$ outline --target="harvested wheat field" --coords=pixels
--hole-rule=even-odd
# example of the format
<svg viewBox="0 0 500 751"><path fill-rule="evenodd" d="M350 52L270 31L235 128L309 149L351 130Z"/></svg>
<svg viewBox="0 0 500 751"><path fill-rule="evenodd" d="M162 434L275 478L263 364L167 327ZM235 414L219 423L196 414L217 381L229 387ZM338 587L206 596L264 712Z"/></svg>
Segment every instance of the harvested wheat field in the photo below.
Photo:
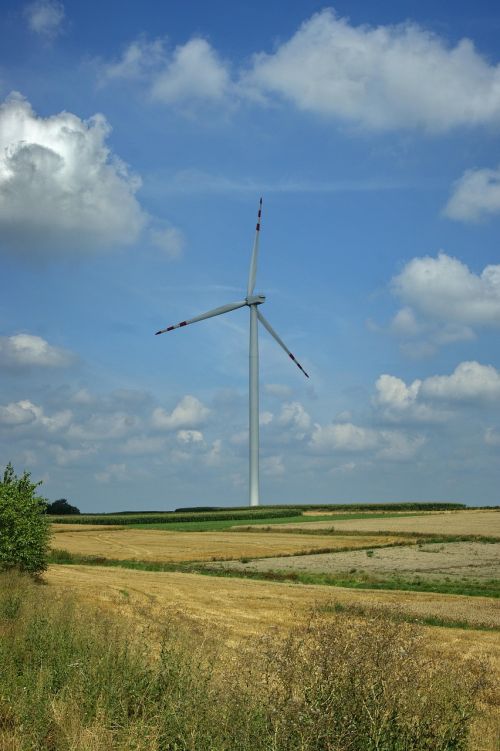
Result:
<svg viewBox="0 0 500 751"><path fill-rule="evenodd" d="M345 573L362 572L381 575L404 575L432 580L447 577L454 579L471 578L477 580L500 579L500 543L462 542L453 543L436 543L383 548L371 551L355 551L314 554L281 558L268 558L244 563L237 561L230 563L231 569L257 571L305 571L311 573Z"/></svg>
<svg viewBox="0 0 500 751"><path fill-rule="evenodd" d="M500 626L500 610L497 602L491 598L409 592L354 590L314 585L300 585L231 578L221 578L196 574L147 572L103 567L57 565L50 567L47 577L50 583L70 590L90 601L101 601L130 615L141 612L141 607L159 624L169 615L181 618L210 630L216 627L231 640L257 635L274 626L285 626L291 624L299 613L304 613L317 605L325 605L334 601L347 605L382 608L391 611L401 611L417 617L431 616L468 622L472 625ZM499 650L500 642L496 633Z"/></svg>
<svg viewBox="0 0 500 751"><path fill-rule="evenodd" d="M293 554L321 549L325 550L387 545L402 539L395 536L366 537L360 536L350 537L313 535L313 536L277 533L264 534L220 532L178 532L102 527L72 529L68 530L66 525L53 525L52 547L66 550L74 554L97 556L108 559L171 562L229 560L245 557L254 558Z"/></svg>
<svg viewBox="0 0 500 751"><path fill-rule="evenodd" d="M381 531L394 533L401 532L428 533L456 535L478 535L500 537L500 511L467 510L463 511L435 512L417 516L407 516L380 518L345 519L328 522L311 522L288 524L277 524L272 526L283 529L334 529L338 531L350 531L373 532Z"/></svg>

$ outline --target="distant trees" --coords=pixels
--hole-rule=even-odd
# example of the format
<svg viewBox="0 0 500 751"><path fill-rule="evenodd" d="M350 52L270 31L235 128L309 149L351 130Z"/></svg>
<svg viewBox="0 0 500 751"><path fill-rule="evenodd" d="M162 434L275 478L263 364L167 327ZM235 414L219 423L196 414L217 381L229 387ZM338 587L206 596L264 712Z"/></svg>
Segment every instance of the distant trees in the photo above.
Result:
<svg viewBox="0 0 500 751"><path fill-rule="evenodd" d="M52 515L75 515L80 514L80 510L76 506L70 505L66 499L59 499L47 505L46 513Z"/></svg>
<svg viewBox="0 0 500 751"><path fill-rule="evenodd" d="M48 520L45 514L47 501L35 493L41 482L35 483L31 481L30 473L25 471L21 477L17 477L10 462L4 471L3 479L0 483L0 570L15 568L33 575L38 575L46 569L50 533Z"/></svg>

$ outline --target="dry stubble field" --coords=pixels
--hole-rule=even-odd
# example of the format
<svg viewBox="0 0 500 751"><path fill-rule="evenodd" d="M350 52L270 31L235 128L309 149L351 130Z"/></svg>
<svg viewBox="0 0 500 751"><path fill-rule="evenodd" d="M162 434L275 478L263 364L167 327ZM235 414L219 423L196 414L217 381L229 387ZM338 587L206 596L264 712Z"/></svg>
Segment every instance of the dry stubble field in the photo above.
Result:
<svg viewBox="0 0 500 751"><path fill-rule="evenodd" d="M54 565L46 573L49 584L126 618L140 639L159 634L172 620L181 622L200 637L219 640L234 650L250 644L270 630L284 632L313 609L332 605L369 611L373 609L398 617L402 614L419 618L431 617L468 623L470 628L424 627L432 648L448 654L480 656L491 664L494 674L500 684L500 641L498 631L476 630L480 625L500 629L500 609L495 598L402 591L349 589L328 586L281 583L234 578L220 578L189 573L165 573L80 565ZM406 575L493 578L498 576L498 543L461 542L432 545L376 548L396 541L398 532L422 532L500 536L500 513L492 511L466 511L407 517L334 521L335 529L345 531L345 536L312 535L267 531L237 532L179 532L61 525L54 528L53 546L77 553L111 558L150 561L190 561L233 560L231 567L239 565L283 569L290 566L325 572L357 568L382 574L402 573ZM483 727L478 725L471 751L498 751L495 723L490 713ZM369 547L374 548L374 554L367 556L366 550L323 554L313 553L319 549ZM375 536L349 535L350 531L372 533L381 529L392 532L394 536ZM303 524L306 529L332 527L328 522ZM247 565L237 561L242 557L260 559ZM293 555L310 551L308 555Z"/></svg>
<svg viewBox="0 0 500 751"><path fill-rule="evenodd" d="M229 563L232 569L246 571L302 571L314 573L340 573L363 572L388 576L397 575L405 575L433 580L442 580L444 576L452 580L467 578L478 580L500 579L500 543L463 542L419 544L396 547L389 547L370 550L312 554L305 556L295 556L284 558L270 557L244 563L237 561ZM223 562L220 567L228 567Z"/></svg>
<svg viewBox="0 0 500 751"><path fill-rule="evenodd" d="M253 533L211 532L177 532L173 531L129 529L121 527L53 524L52 547L66 550L74 554L97 556L110 559L167 562L208 561L216 559L231 560L243 557L257 558L301 553L312 550L354 547L382 546L405 540L396 536L340 536L304 535L276 533L257 534Z"/></svg>
<svg viewBox="0 0 500 751"><path fill-rule="evenodd" d="M496 536L500 538L500 511L478 510L466 510L429 513L417 516L406 516L356 519L344 519L332 521L296 523L292 524L279 524L273 525L279 528L292 529L334 529L338 531L357 531L372 532L381 531L394 533L401 532L413 532L430 534L471 535Z"/></svg>

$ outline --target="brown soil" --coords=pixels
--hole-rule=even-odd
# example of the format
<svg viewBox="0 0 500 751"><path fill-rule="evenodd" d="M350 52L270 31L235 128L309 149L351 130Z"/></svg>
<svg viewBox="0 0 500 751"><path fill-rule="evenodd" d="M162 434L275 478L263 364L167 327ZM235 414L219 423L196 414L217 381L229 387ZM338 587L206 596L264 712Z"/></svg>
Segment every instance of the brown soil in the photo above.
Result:
<svg viewBox="0 0 500 751"><path fill-rule="evenodd" d="M312 573L331 573L364 572L387 576L398 574L409 576L415 575L425 579L464 578L481 580L500 579L500 543L481 543L459 542L457 543L414 545L378 549L369 554L365 551L354 551L281 558L269 558L247 563L233 562L229 566L242 570L265 571L304 571ZM229 565L222 563L222 567Z"/></svg>
<svg viewBox="0 0 500 751"><path fill-rule="evenodd" d="M71 553L123 560L127 559L166 562L224 560L238 559L242 557L257 558L300 553L314 550L387 545L400 539L396 536L362 537L284 534L266 534L219 532L171 532L159 530L145 530L97 526L90 528L67 529L67 525L61 525L53 530L52 547L67 550Z"/></svg>

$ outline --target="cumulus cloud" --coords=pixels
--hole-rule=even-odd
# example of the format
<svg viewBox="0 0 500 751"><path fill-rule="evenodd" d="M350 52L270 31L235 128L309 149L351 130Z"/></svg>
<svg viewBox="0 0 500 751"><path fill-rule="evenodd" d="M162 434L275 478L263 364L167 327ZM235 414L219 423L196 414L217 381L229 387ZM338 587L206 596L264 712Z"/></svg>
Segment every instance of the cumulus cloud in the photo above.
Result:
<svg viewBox="0 0 500 751"><path fill-rule="evenodd" d="M4 250L42 256L52 253L89 252L135 241L147 219L135 197L141 179L130 174L126 165L111 152L105 142L111 129L103 115L95 115L85 122L72 113L64 112L45 118L37 116L26 99L14 92L0 106L0 243Z"/></svg>
<svg viewBox="0 0 500 751"><path fill-rule="evenodd" d="M428 398L455 401L487 401L500 400L500 372L490 365L483 365L475 361L467 361L459 364L451 375L445 375L433 376L424 380L421 386L422 395Z"/></svg>
<svg viewBox="0 0 500 751"><path fill-rule="evenodd" d="M169 415L163 408L158 407L153 411L151 421L153 427L158 429L171 430L177 430L183 428L193 428L203 423L207 418L211 411L205 406L195 397L187 394L179 403Z"/></svg>
<svg viewBox="0 0 500 751"><path fill-rule="evenodd" d="M182 444L199 443L203 443L203 432L196 430L187 430L183 429L178 431L177 436L178 442Z"/></svg>
<svg viewBox="0 0 500 751"><path fill-rule="evenodd" d="M199 99L216 102L222 100L226 95L230 81L227 65L221 60L216 52L204 38L193 38L185 44L177 47L167 65L158 75L155 79L152 88L152 97L166 103L170 103L192 99Z"/></svg>
<svg viewBox="0 0 500 751"><path fill-rule="evenodd" d="M500 213L500 168L494 169L486 169L469 170L454 184L452 194L444 210L445 215L452 219L468 222L478 221L491 215Z"/></svg>
<svg viewBox="0 0 500 751"><path fill-rule="evenodd" d="M315 423L310 442L310 446L313 451L320 454L341 453L369 453L374 454L376 458L393 461L403 461L412 458L425 443L425 438L421 436L410 436L400 431L390 430L380 430L372 428L359 426L349 423L333 423L325 426Z"/></svg>
<svg viewBox="0 0 500 751"><path fill-rule="evenodd" d="M39 336L27 334L18 334L7 337L0 337L0 367L10 368L49 367L63 367L71 364L75 358L73 354L66 350L52 345Z"/></svg>
<svg viewBox="0 0 500 751"><path fill-rule="evenodd" d="M373 27L366 25L354 26L346 19L340 18L329 8L313 16L301 26L291 39L280 45L273 54L257 54L244 82L257 98L267 94L282 96L300 109L373 129L416 128L437 132L446 131L454 127L498 122L500 118L500 66L493 66L477 52L469 39L463 39L454 47L437 35L413 23Z"/></svg>
<svg viewBox="0 0 500 751"><path fill-rule="evenodd" d="M453 403L475 404L479 406L483 403L500 401L500 372L490 365L483 365L475 361L466 361L459 364L451 375L434 375L422 380L418 379L407 385L402 379L388 374L380 375L375 384L376 393L373 400L374 405L385 419L395 422L437 423L447 421L452 415L450 408Z"/></svg>
<svg viewBox="0 0 500 751"><path fill-rule="evenodd" d="M488 265L477 275L459 260L440 252L436 258L428 256L415 258L406 264L401 273L393 278L391 284L392 290L404 304L391 323L392 332L410 342L404 347L408 354L430 355L439 346L458 341L466 341L475 338L475 329L482 327L498 327L500 323L500 265Z"/></svg>
<svg viewBox="0 0 500 751"><path fill-rule="evenodd" d="M50 41L54 39L61 31L65 15L64 5L56 0L37 0L25 7L24 11L29 27L31 31Z"/></svg>
<svg viewBox="0 0 500 751"><path fill-rule="evenodd" d="M374 401L375 406L380 409L384 417L392 421L413 421L427 423L439 422L447 418L447 413L438 410L434 407L419 400L423 381L416 379L408 387L403 380L392 375L384 374L377 379L375 386L376 394Z"/></svg>
<svg viewBox="0 0 500 751"><path fill-rule="evenodd" d="M59 431L67 427L71 421L72 415L71 410L62 410L51 415L46 415L42 407L33 403L29 400L22 400L4 405L0 405L0 424L13 427L27 425L40 426L51 432Z"/></svg>
<svg viewBox="0 0 500 751"><path fill-rule="evenodd" d="M295 430L297 438L302 438L310 428L311 424L311 420L310 416L302 405L298 402L290 402L283 405L282 409L277 421L279 425Z"/></svg>
<svg viewBox="0 0 500 751"><path fill-rule="evenodd" d="M103 66L101 70L101 84L109 81L122 79L127 80L140 80L149 75L159 66L165 62L165 52L163 39L159 39L149 42L145 37L141 37L128 45L124 51L120 59L112 63Z"/></svg>
<svg viewBox="0 0 500 751"><path fill-rule="evenodd" d="M165 40L160 39L150 42L144 38L133 41L125 50L120 60L102 67L100 83L118 79L147 81L150 95L154 100L169 104L184 104L196 101L209 102L220 102L225 99L231 86L231 79L228 64L223 61L207 40L200 37L194 37L184 44L176 46L171 52L167 51Z"/></svg>

